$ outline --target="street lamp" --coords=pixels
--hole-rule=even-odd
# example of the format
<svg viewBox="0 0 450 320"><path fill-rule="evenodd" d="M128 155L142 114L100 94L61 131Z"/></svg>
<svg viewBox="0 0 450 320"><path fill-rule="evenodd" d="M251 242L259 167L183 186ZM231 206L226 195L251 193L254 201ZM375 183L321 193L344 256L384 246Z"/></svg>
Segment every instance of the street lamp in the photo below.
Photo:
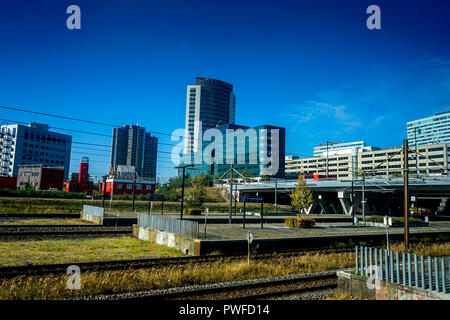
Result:
<svg viewBox="0 0 450 320"><path fill-rule="evenodd" d="M184 219L183 218L183 214L184 200L184 189L185 173L185 169L188 168L194 167L194 165L192 164L190 165L189 165L174 167L177 169L183 169L182 180L182 190L181 203L181 207L180 220Z"/></svg>

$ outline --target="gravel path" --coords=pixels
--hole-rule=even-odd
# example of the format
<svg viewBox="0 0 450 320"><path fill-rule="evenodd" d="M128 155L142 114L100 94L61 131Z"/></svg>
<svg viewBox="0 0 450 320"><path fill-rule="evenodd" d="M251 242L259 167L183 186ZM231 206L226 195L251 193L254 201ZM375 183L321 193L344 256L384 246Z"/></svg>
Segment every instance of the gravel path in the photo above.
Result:
<svg viewBox="0 0 450 320"><path fill-rule="evenodd" d="M323 300L328 297L335 294L337 290L333 289L329 289L329 290L315 292L311 292L299 295L297 295L286 297L275 298L274 300Z"/></svg>

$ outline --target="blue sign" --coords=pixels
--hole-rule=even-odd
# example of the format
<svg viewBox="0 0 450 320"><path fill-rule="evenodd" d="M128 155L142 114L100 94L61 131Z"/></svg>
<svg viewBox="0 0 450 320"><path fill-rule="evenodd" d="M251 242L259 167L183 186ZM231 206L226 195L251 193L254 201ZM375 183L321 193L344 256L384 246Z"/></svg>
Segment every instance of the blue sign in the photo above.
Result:
<svg viewBox="0 0 450 320"><path fill-rule="evenodd" d="M253 196L244 196L243 198L244 202L261 202L263 201L263 197Z"/></svg>
<svg viewBox="0 0 450 320"><path fill-rule="evenodd" d="M158 194L149 194L150 197L160 198L164 198L164 195Z"/></svg>

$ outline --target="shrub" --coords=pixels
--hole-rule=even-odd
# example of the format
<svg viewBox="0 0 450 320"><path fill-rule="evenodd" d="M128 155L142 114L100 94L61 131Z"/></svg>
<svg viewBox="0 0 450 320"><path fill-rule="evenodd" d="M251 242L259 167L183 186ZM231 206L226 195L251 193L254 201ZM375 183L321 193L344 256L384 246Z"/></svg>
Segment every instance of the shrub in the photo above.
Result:
<svg viewBox="0 0 450 320"><path fill-rule="evenodd" d="M315 224L315 220L311 218L301 217L287 217L289 218L285 218L285 226L289 227L298 228L312 228Z"/></svg>
<svg viewBox="0 0 450 320"><path fill-rule="evenodd" d="M201 215L201 210L199 209L191 209L189 214L192 215Z"/></svg>

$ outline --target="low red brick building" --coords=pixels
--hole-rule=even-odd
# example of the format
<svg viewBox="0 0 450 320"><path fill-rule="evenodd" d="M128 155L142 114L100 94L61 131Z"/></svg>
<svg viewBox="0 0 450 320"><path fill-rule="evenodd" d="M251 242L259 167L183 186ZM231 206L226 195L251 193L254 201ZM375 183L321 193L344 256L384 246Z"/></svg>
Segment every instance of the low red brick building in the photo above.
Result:
<svg viewBox="0 0 450 320"><path fill-rule="evenodd" d="M36 190L57 190L61 191L63 189L64 179L64 167L45 167L41 164L34 164L30 165L23 165L19 166L16 188L23 189L28 184Z"/></svg>
<svg viewBox="0 0 450 320"><path fill-rule="evenodd" d="M112 195L133 194L133 183L135 188L135 195L142 195L153 194L155 191L155 181L151 180L147 180L137 179L135 181L131 179L117 178L107 178L104 186L102 182L101 190L104 190L106 196L108 197Z"/></svg>
<svg viewBox="0 0 450 320"><path fill-rule="evenodd" d="M13 177L6 177L0 176L0 189L5 189L3 188L12 189L16 189L17 182L17 178Z"/></svg>

